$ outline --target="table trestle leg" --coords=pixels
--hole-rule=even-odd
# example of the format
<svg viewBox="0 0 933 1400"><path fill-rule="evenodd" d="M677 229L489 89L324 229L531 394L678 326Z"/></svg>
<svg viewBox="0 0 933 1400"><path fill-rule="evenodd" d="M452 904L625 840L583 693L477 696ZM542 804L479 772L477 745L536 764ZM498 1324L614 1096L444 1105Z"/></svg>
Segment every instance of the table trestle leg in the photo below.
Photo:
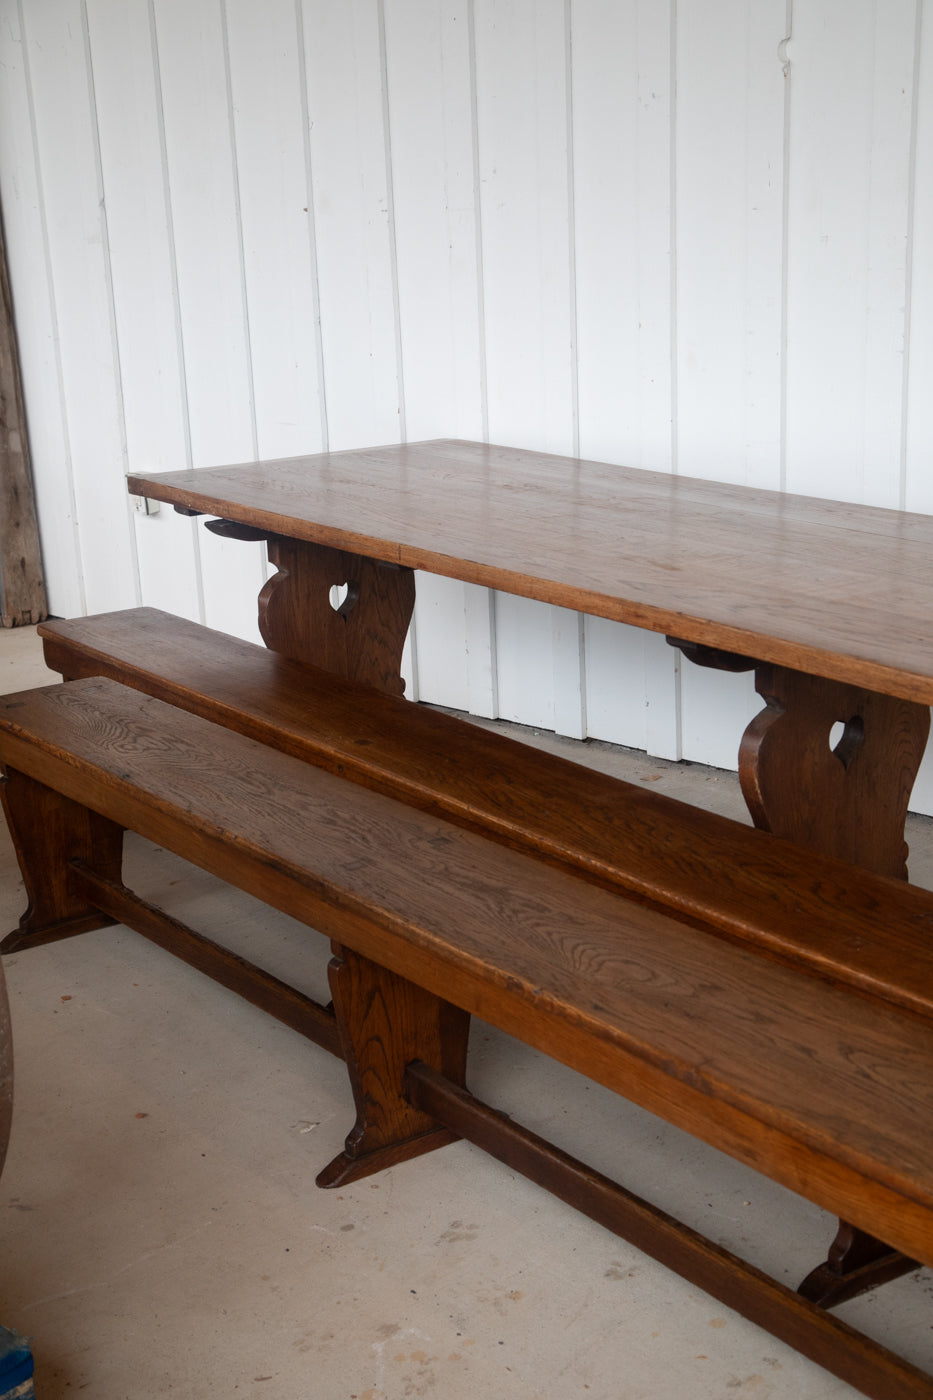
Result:
<svg viewBox="0 0 933 1400"><path fill-rule="evenodd" d="M775 666L756 667L756 687L767 705L746 730L740 751L740 780L749 809L757 827L884 875L906 880L908 848L903 835L909 800L930 729L929 707ZM810 1273L800 1286L801 1295L829 1308L918 1267L914 1261L842 1220L826 1261Z"/></svg>
<svg viewBox="0 0 933 1400"><path fill-rule="evenodd" d="M269 649L392 694L401 695L406 687L400 673L402 654L416 599L413 570L309 542L270 537L268 544L269 558L279 571L267 582L259 597L259 628Z"/></svg>

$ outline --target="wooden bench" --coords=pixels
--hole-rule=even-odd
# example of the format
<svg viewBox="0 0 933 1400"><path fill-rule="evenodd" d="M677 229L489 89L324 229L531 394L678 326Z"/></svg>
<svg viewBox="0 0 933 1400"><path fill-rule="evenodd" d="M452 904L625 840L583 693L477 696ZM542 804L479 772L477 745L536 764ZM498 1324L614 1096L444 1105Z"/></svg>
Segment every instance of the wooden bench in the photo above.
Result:
<svg viewBox="0 0 933 1400"><path fill-rule="evenodd" d="M337 947L331 975L335 1022L350 1072L359 1116L344 1153L321 1175L322 1185L343 1183L463 1135L509 1162L858 1386L883 1399L933 1394L931 1380L823 1311L475 1100L464 1088L468 1016L476 1014L886 1240L933 1263L933 1123L922 1100L933 1077L933 1024L918 1008L929 999L929 970L900 977L903 948L933 916L933 899L921 891L869 875L836 907L844 876L834 862L825 862L822 922L837 924L840 949L873 942L872 966L892 947L884 994L837 982L710 929L542 860L107 678L92 678L0 699L0 755L5 769L4 802L32 898L32 939L100 922L100 911L133 913L133 896L120 883L121 830L135 830L331 937ZM807 920L819 913L820 891L810 890Z"/></svg>
<svg viewBox="0 0 933 1400"><path fill-rule="evenodd" d="M779 957L926 1014L933 1010L933 905L929 897L895 881L884 882L885 925L878 931L878 880L861 870L632 783L627 783L427 707L418 706L155 609L141 608L88 618L40 624L47 665L68 679L104 675L354 781L655 906L685 921ZM7 951L35 938L25 929Z"/></svg>

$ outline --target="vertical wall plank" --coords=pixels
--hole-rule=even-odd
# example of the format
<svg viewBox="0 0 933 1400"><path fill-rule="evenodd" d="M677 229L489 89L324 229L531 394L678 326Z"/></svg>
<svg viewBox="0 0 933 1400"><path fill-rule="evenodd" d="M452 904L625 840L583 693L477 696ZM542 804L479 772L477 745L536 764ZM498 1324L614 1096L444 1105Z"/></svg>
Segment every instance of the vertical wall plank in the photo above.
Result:
<svg viewBox="0 0 933 1400"><path fill-rule="evenodd" d="M572 246L566 10L563 1L479 0L475 7L476 75L486 350L489 388L488 419L490 440L558 452L574 452L576 436ZM497 669L502 716L521 710L523 696L529 705L527 723L561 725L566 706L554 691L555 649L568 657L566 620L543 607L502 596L496 602ZM572 658L583 658L576 638L568 650ZM578 669L570 684L582 690L582 671ZM523 679L518 663L520 656L528 666ZM570 729L577 732L576 703Z"/></svg>
<svg viewBox="0 0 933 1400"><path fill-rule="evenodd" d="M644 5L635 0L575 0L572 10L573 141L580 455L663 471L673 469L672 412L672 333L671 178L672 173L671 8L667 5ZM666 756L680 756L676 677L677 655L657 637L599 619L586 619L585 640L586 732L594 737L636 745Z"/></svg>
<svg viewBox="0 0 933 1400"><path fill-rule="evenodd" d="M751 7L742 0L727 0L713 7L692 1L678 6L677 63L677 359L678 467L683 474L771 488L780 487L780 392L784 77L778 54L786 23L786 0L762 0Z"/></svg>
<svg viewBox="0 0 933 1400"><path fill-rule="evenodd" d="M473 439L482 437L482 396L468 7L464 0L427 4L422 0L387 0L385 11L388 107L390 120L399 306L407 430L410 440L450 437Z"/></svg>
<svg viewBox="0 0 933 1400"><path fill-rule="evenodd" d="M149 0L87 0L104 197L106 202L115 328L119 347L128 468L135 471L169 471L190 465L186 395L174 270L172 235L166 195L158 84ZM191 523L165 507L155 516L135 516L140 593L142 602L193 618L200 617L200 586L195 532Z"/></svg>
<svg viewBox="0 0 933 1400"><path fill-rule="evenodd" d="M401 384L397 350L387 182L386 135L383 118L383 77L377 0L348 0L336 6L328 0L302 0L310 125L310 145L315 207L329 445L333 450L400 440Z"/></svg>
<svg viewBox="0 0 933 1400"><path fill-rule="evenodd" d="M663 471L671 471L671 16L668 4L645 5L636 0L575 0L572 9L573 138L580 452L583 457Z"/></svg>
<svg viewBox="0 0 933 1400"><path fill-rule="evenodd" d="M489 718L497 717L499 712L497 656L495 625L496 596L491 590L468 583L465 587L465 602L468 694L467 707L472 714Z"/></svg>
<svg viewBox="0 0 933 1400"><path fill-rule="evenodd" d="M903 504L902 459L905 380L904 368L908 266L910 163L919 0L902 0L896 5L876 0L872 44L874 60L872 99L876 107L871 134L871 181L867 220L866 337L864 419L864 461L872 484L865 499L895 508Z"/></svg>
<svg viewBox="0 0 933 1400"><path fill-rule="evenodd" d="M933 382L933 258L929 257L933 242L933 114L933 15L919 4L913 92L914 111L909 238L909 335L905 378L906 396L904 419L904 507L910 510L933 513L933 394L930 387ZM933 814L933 746L929 746L917 779L911 805L916 810Z"/></svg>
<svg viewBox="0 0 933 1400"><path fill-rule="evenodd" d="M553 634L550 608L530 600L498 592L495 597L495 631L498 643L496 653L499 713L501 718L549 729L556 729L553 668Z"/></svg>
<svg viewBox="0 0 933 1400"><path fill-rule="evenodd" d="M664 636L602 619L586 618L586 712L588 736L648 751L652 755L675 760L682 757L679 672L681 654L667 645Z"/></svg>
<svg viewBox="0 0 933 1400"><path fill-rule="evenodd" d="M98 170L96 114L86 42L85 17L80 0L63 0L63 4L27 7L25 39L28 45L48 242L50 277L53 289L74 499L79 530L85 605L90 612L134 605L137 597L134 545L123 481L125 470L124 437L120 375L112 316L106 225Z"/></svg>
<svg viewBox="0 0 933 1400"><path fill-rule="evenodd" d="M156 13L170 191L189 396L193 465L198 466L250 459L253 446L252 394L239 234L238 197L224 56L225 41L220 1L191 7L182 0L157 0Z"/></svg>
<svg viewBox="0 0 933 1400"><path fill-rule="evenodd" d="M3 218L20 353L24 398L29 432L37 510L50 610L59 615L72 616L84 612L83 576L70 474L70 453L61 380L54 293L49 276L46 224L34 132L32 94L18 0L0 0L0 171L2 175Z"/></svg>
<svg viewBox="0 0 933 1400"><path fill-rule="evenodd" d="M587 708L585 646L586 636L584 619L573 611L555 606L550 609L552 684L554 699L554 717L553 726L558 733L573 738L582 739L587 736Z"/></svg>
<svg viewBox="0 0 933 1400"><path fill-rule="evenodd" d="M790 57L792 81L788 258L787 489L893 507L899 505L910 129L915 37L915 0L796 0Z"/></svg>
<svg viewBox="0 0 933 1400"><path fill-rule="evenodd" d="M574 434L567 123L566 59L563 0L478 0L476 7L477 77L480 167L483 208L483 248L489 392L489 428L491 441L555 452L572 452Z"/></svg>
<svg viewBox="0 0 933 1400"><path fill-rule="evenodd" d="M781 407L784 73L778 52L786 27L786 0L765 0L752 6L733 0L712 7L689 0L677 9L676 262L677 337L676 344L678 470L683 474L777 489L781 483ZM749 678L683 664L681 671L683 756L724 767L735 767L740 736L760 703Z"/></svg>
<svg viewBox="0 0 933 1400"><path fill-rule="evenodd" d="M685 659L682 663L682 729L683 757L726 769L736 769L739 746L745 729L754 716L762 710L763 704L755 690L753 672L734 674L697 666Z"/></svg>
<svg viewBox="0 0 933 1400"><path fill-rule="evenodd" d="M933 16L928 5L919 28L914 88L915 114L911 208L910 311L905 416L905 508L933 514L933 391L933 258L929 255L933 244L933 105Z"/></svg>
<svg viewBox="0 0 933 1400"><path fill-rule="evenodd" d="M465 609L465 585L456 580L419 572L417 578L416 626L413 635L416 647L418 699L459 709L469 709L468 649Z"/></svg>
<svg viewBox="0 0 933 1400"><path fill-rule="evenodd" d="M474 179L469 9L464 0L427 4L422 0L387 0L385 11L387 105L390 132L400 343L404 375L406 436L412 440L442 437L482 438L483 432L483 389ZM418 577L416 624L419 693L422 699L465 708L469 697L468 667L478 661L467 646L465 585L423 574Z"/></svg>
<svg viewBox="0 0 933 1400"><path fill-rule="evenodd" d="M170 197L188 398L192 462L195 467L254 459L257 452L239 215L239 198L226 61L226 33L221 0L190 6L183 0L156 0L155 10ZM199 529L205 621L220 629L256 639L256 597L266 574L261 548L222 540Z"/></svg>
<svg viewBox="0 0 933 1400"><path fill-rule="evenodd" d="M324 442L310 230L313 226L302 127L301 81L294 0L267 0L259 7L251 0L226 0L240 213L242 224L249 335L259 454L265 459L323 450Z"/></svg>

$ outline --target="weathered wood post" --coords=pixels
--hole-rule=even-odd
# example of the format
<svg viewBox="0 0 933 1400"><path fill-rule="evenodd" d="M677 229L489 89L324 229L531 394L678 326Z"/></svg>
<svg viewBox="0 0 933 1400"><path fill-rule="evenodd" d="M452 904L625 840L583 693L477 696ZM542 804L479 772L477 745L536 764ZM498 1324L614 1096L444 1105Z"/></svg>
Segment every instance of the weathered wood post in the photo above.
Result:
<svg viewBox="0 0 933 1400"><path fill-rule="evenodd" d="M42 571L39 539L30 471L28 445L4 239L0 219L0 623L5 627L37 623L47 616L47 604Z"/></svg>

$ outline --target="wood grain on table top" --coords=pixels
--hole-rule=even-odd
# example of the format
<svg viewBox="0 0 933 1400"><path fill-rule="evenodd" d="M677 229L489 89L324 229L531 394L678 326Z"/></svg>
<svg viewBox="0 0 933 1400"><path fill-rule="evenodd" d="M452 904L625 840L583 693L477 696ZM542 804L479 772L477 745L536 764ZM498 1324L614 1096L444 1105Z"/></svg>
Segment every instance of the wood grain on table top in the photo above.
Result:
<svg viewBox="0 0 933 1400"><path fill-rule="evenodd" d="M129 491L282 534L485 585L918 701L933 702L933 517L868 507L476 443L435 441L128 478Z"/></svg>

